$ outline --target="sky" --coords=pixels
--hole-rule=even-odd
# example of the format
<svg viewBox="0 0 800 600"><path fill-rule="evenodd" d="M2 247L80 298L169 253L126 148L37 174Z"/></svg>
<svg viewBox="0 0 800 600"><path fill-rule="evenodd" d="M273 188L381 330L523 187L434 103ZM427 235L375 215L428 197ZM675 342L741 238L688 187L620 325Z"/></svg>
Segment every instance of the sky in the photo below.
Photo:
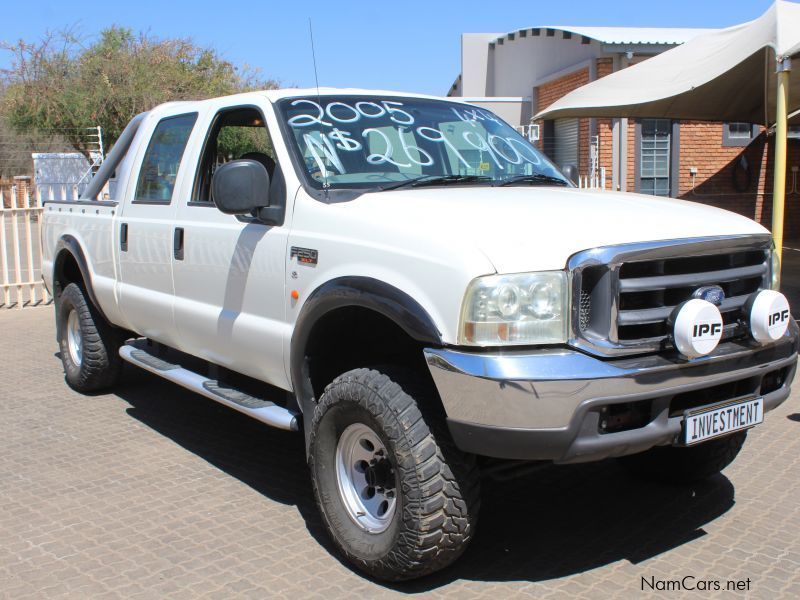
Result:
<svg viewBox="0 0 800 600"><path fill-rule="evenodd" d="M79 3L41 0L31 4L17 0L0 0L0 42L37 41L47 32L71 28L89 40L105 27L119 25L161 37L190 37L198 44L215 48L227 61L260 69L262 76L279 80L283 86L314 86L314 73L309 35L309 17L313 26L319 82L322 86L374 88L444 95L460 72L460 34L470 32L508 32L528 27L562 25L669 27L724 27L755 19L773 3L769 0L671 0L667 1L619 0L615 2L540 0L427 1L405 0L268 1L174 0ZM0 69L9 67L10 54L0 49Z"/></svg>

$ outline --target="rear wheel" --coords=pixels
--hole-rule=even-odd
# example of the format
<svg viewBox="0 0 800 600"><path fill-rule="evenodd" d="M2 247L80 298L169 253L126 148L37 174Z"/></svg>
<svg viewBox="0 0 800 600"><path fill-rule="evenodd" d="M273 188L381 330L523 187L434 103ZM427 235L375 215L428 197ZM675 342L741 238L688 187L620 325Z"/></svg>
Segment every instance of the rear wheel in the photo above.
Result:
<svg viewBox="0 0 800 600"><path fill-rule="evenodd" d="M621 464L634 475L648 479L676 483L691 483L708 478L720 472L732 463L741 449L747 437L747 431L743 431L705 442L695 446L683 447L659 446L640 454L620 458Z"/></svg>
<svg viewBox="0 0 800 600"><path fill-rule="evenodd" d="M58 298L56 308L56 319L61 358L67 383L76 391L87 392L108 388L117 382L121 371L122 361L118 353L124 336L108 324L94 307L86 299L83 291L75 282L66 286Z"/></svg>
<svg viewBox="0 0 800 600"><path fill-rule="evenodd" d="M326 526L335 543L352 563L373 577L386 580L410 579L444 568L461 555L474 534L479 504L479 483L475 458L456 449L436 415L427 413L431 397L409 376L388 375L377 370L357 369L339 376L327 388L315 410L310 426L309 463L316 500Z"/></svg>

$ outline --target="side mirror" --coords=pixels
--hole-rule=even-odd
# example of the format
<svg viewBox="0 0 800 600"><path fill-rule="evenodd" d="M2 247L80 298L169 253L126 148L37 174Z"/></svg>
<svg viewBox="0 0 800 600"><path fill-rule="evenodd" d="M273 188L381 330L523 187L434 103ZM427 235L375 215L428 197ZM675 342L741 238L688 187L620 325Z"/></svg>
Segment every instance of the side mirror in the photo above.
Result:
<svg viewBox="0 0 800 600"><path fill-rule="evenodd" d="M573 164L569 164L562 167L562 172L573 184L578 185L579 183L579 174L578 167Z"/></svg>
<svg viewBox="0 0 800 600"><path fill-rule="evenodd" d="M217 207L222 213L235 215L251 214L260 209L269 206L269 199L270 179L266 168L258 161L247 159L241 159L232 161L221 166L216 170L212 178L212 198Z"/></svg>

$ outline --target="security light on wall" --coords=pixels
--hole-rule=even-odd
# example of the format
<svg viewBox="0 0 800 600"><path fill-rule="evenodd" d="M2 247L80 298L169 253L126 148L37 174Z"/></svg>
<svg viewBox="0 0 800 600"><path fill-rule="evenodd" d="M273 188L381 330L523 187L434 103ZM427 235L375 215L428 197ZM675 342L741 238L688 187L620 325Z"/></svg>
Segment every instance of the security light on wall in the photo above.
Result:
<svg viewBox="0 0 800 600"><path fill-rule="evenodd" d="M527 136L529 141L534 142L540 140L540 128L539 124L530 124L528 127Z"/></svg>
<svg viewBox="0 0 800 600"><path fill-rule="evenodd" d="M526 125L521 125L516 128L519 133L527 138L531 142L535 142L540 139L539 126L538 124L530 124Z"/></svg>

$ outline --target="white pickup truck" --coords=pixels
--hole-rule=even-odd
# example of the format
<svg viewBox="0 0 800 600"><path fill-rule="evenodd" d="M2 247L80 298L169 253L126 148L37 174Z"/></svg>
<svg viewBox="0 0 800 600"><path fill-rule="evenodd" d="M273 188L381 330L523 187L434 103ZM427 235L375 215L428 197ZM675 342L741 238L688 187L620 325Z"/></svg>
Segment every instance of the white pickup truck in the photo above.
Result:
<svg viewBox="0 0 800 600"><path fill-rule="evenodd" d="M132 119L80 201L45 203L43 280L54 295L58 342L68 385L81 392L109 388L117 382L123 360L278 428L304 432L314 494L330 536L353 564L378 579L405 579L433 572L456 560L475 533L481 477L532 461L577 462L617 457L636 474L681 482L714 475L733 461L750 429L787 398L797 363L798 331L785 297L776 290L779 272L768 231L742 216L695 203L631 194L580 190L513 128L485 109L437 98L387 92L325 89L268 91L202 101L167 103ZM117 181L114 198L98 198L112 174Z"/></svg>

